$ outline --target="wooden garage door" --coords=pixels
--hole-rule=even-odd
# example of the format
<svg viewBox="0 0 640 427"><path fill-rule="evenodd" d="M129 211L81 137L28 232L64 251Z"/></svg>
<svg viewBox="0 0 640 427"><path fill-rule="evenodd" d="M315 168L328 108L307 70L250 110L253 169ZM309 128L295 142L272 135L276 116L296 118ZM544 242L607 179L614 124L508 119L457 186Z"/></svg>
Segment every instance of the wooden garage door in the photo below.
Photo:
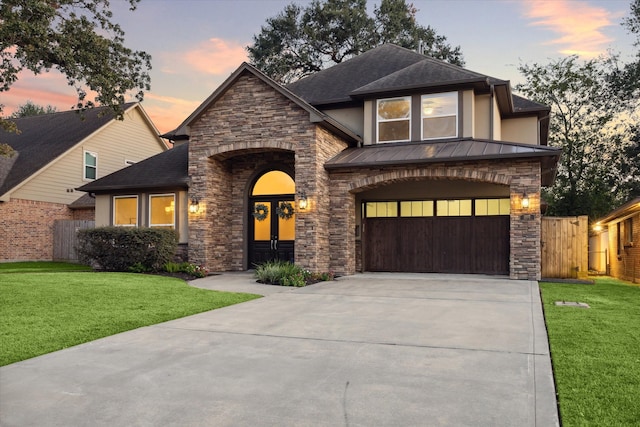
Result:
<svg viewBox="0 0 640 427"><path fill-rule="evenodd" d="M377 217L364 219L363 238L365 254L364 264L366 271L414 272L466 273L485 274L509 274L509 215L479 216Z"/></svg>

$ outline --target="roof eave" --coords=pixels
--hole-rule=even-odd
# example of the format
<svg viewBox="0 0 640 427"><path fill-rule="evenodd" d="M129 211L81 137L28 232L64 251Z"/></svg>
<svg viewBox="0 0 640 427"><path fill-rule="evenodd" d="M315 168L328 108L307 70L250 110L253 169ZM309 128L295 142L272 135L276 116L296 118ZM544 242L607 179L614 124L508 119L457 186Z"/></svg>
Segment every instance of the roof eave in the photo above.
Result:
<svg viewBox="0 0 640 427"><path fill-rule="evenodd" d="M351 97L368 98L378 95L385 95L390 93L413 92L422 89L427 89L446 88L458 86L462 87L466 86L487 85L487 77L475 77L474 78L454 80L444 82L422 83L418 84L389 87L382 89L361 90L357 89L350 93Z"/></svg>
<svg viewBox="0 0 640 427"><path fill-rule="evenodd" d="M610 222L615 219L626 217L636 213L636 212L640 212L640 196L633 199L614 210L605 216L601 218L596 221L597 224L606 224Z"/></svg>
<svg viewBox="0 0 640 427"><path fill-rule="evenodd" d="M93 188L88 184L74 189L76 190L94 194L106 194L130 190L147 190L152 189L156 190L177 189L188 189L189 185L188 180L173 183L157 184L158 183L148 184L131 184L107 186L102 186Z"/></svg>
<svg viewBox="0 0 640 427"><path fill-rule="evenodd" d="M471 162L482 160L522 159L544 157L559 157L558 153L539 152L535 153L517 153L497 155L465 156L460 156L444 158L407 159L407 160L369 162L340 164L342 163L325 163L324 167L328 170L354 168L360 168L380 166L385 166L417 164L438 163Z"/></svg>

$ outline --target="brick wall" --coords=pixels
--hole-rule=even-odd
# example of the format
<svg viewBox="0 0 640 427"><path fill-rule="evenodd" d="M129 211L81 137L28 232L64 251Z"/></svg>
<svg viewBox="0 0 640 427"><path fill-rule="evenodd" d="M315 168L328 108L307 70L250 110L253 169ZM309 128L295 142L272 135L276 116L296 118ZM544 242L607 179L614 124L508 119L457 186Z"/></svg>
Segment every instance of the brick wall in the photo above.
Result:
<svg viewBox="0 0 640 427"><path fill-rule="evenodd" d="M8 202L0 202L0 261L20 261L53 260L53 226L55 220L68 220L75 219L71 210L64 204L52 203L18 199L12 199Z"/></svg>
<svg viewBox="0 0 640 427"><path fill-rule="evenodd" d="M84 220L95 221L95 208L88 208L84 209L73 209L72 212L72 219L75 220Z"/></svg>
<svg viewBox="0 0 640 427"><path fill-rule="evenodd" d="M640 283L640 212L631 217L633 226L632 230L633 246L625 245L625 232L624 228L629 224L623 220L619 222L613 222L608 225L609 246L609 274L614 277L636 283ZM623 235L618 252L618 223L620 223L620 231Z"/></svg>

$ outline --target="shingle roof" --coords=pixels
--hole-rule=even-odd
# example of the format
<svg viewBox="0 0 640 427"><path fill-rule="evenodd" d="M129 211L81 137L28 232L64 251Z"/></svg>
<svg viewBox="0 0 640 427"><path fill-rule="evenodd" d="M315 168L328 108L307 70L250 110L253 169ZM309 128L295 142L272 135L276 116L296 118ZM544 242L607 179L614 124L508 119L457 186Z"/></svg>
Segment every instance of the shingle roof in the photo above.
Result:
<svg viewBox="0 0 640 427"><path fill-rule="evenodd" d="M349 93L370 83L425 59L425 57L413 51L390 44L386 44L363 53L344 62L318 72L288 85L288 89L312 105L319 105L344 102L350 101Z"/></svg>
<svg viewBox="0 0 640 427"><path fill-rule="evenodd" d="M287 88L314 106L348 102L352 100L352 96L383 93L398 90L443 86L462 83L478 83L507 84L507 82L454 65L422 55L408 49L392 44L385 44L361 54L346 61L290 84Z"/></svg>
<svg viewBox="0 0 640 427"><path fill-rule="evenodd" d="M188 143L185 143L163 152L80 187L76 190L94 193L108 192L135 189L165 189L188 188L189 184L188 169Z"/></svg>
<svg viewBox="0 0 640 427"><path fill-rule="evenodd" d="M48 164L72 148L78 143L115 118L109 107L97 107L97 108L85 110L82 114L76 110L12 119L16 124L20 132L16 133L0 130L0 142L6 143L19 153L10 170L0 184L0 195L4 194ZM128 103L123 105L124 111L130 108L136 103Z"/></svg>

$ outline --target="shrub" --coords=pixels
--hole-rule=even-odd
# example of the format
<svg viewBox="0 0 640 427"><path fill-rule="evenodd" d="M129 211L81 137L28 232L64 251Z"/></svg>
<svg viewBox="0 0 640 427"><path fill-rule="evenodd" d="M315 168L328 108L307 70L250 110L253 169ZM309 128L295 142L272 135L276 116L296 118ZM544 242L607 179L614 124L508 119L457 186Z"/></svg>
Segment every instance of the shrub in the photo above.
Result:
<svg viewBox="0 0 640 427"><path fill-rule="evenodd" d="M93 229L79 230L78 235L78 241L77 250L80 262L101 269L111 271L158 271L175 256L177 245L177 233L173 230L150 228L102 227Z"/></svg>
<svg viewBox="0 0 640 427"><path fill-rule="evenodd" d="M255 272L256 278L263 283L299 287L305 286L308 284L320 281L329 281L334 279L334 272L324 273L312 273L299 267L288 261L275 261L269 261L257 266Z"/></svg>
<svg viewBox="0 0 640 427"><path fill-rule="evenodd" d="M170 273L185 273L197 278L201 278L206 277L209 271L206 267L193 264L188 262L178 263L173 262L169 262L164 265L164 270Z"/></svg>

